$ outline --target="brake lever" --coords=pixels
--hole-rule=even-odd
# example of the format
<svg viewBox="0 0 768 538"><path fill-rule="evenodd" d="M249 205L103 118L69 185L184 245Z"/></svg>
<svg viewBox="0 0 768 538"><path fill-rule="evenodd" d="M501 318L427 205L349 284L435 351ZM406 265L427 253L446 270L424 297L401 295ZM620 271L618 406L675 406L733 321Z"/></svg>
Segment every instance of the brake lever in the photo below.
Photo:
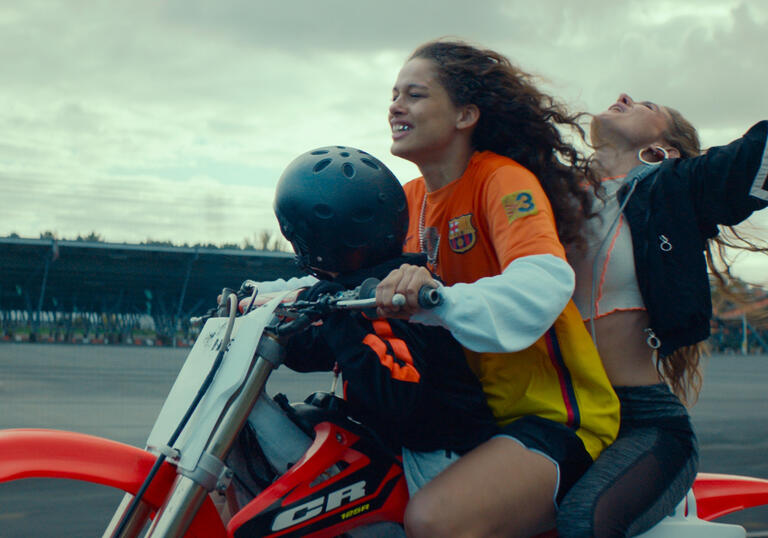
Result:
<svg viewBox="0 0 768 538"><path fill-rule="evenodd" d="M278 324L274 329L274 333L278 338L285 337L289 337L303 331L311 325L314 320L309 316L305 314L301 314L294 319L283 324Z"/></svg>

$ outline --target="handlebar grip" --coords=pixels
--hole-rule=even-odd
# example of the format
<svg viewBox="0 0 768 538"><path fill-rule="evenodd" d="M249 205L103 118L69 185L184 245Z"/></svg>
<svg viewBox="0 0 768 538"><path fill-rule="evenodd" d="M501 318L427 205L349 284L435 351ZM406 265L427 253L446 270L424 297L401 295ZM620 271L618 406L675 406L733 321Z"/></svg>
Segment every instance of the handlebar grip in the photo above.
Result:
<svg viewBox="0 0 768 538"><path fill-rule="evenodd" d="M425 285L420 288L417 299L420 306L424 309L430 309L442 304L442 297L437 288ZM407 302L405 296L399 293L395 293L392 298L392 302L393 306L404 306Z"/></svg>
<svg viewBox="0 0 768 538"><path fill-rule="evenodd" d="M430 309L438 306L442 303L443 299L438 289L425 285L420 288L418 296L418 302L421 307L425 309ZM394 297L393 302L394 304Z"/></svg>

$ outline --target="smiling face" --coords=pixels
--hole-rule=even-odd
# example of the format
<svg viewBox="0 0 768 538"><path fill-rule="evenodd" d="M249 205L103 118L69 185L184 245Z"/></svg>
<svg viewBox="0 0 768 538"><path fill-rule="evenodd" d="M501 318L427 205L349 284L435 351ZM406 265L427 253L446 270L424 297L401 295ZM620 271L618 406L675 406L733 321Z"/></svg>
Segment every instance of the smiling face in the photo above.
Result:
<svg viewBox="0 0 768 538"><path fill-rule="evenodd" d="M646 101L636 102L629 95L622 93L614 104L609 107L606 111L594 116L591 127L592 141L595 146L608 145L623 149L636 150L652 144L663 142L665 133L669 128L671 117L665 108L654 103Z"/></svg>
<svg viewBox="0 0 768 538"><path fill-rule="evenodd" d="M462 121L462 109L454 105L449 95L438 79L433 62L423 58L415 58L408 61L401 70L393 87L392 102L389 108L389 121L392 132L391 154L410 160L418 165L437 159L452 147L458 140L458 133L465 127Z"/></svg>

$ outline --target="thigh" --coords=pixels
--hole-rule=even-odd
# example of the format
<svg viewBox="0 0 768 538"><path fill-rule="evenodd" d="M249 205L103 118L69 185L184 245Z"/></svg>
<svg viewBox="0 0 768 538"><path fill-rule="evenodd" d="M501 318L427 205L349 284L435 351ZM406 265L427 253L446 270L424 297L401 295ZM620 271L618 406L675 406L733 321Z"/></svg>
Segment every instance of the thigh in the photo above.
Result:
<svg viewBox="0 0 768 538"><path fill-rule="evenodd" d="M625 536L646 530L670 513L682 498L695 477L696 459L695 439L692 433L688 437L684 431L650 427L623 428L616 442L604 451L589 470L570 491L561 504L557 519L558 531L563 538L593 536Z"/></svg>
<svg viewBox="0 0 768 538"><path fill-rule="evenodd" d="M543 455L529 450L517 441L507 437L495 437L465 455L430 482L413 497L406 513L406 528L410 536L529 536L553 527L555 514L554 499L558 481L558 470L554 462Z"/></svg>

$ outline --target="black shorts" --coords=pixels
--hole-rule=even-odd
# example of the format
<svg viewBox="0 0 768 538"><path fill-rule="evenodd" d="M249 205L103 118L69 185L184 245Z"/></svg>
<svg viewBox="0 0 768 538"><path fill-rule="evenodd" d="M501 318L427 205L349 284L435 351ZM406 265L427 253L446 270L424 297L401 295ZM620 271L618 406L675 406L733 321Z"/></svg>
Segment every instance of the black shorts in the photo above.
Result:
<svg viewBox="0 0 768 538"><path fill-rule="evenodd" d="M530 415L516 420L502 428L501 436L510 437L519 442L528 449L540 453L555 463L558 471L558 482L556 488L555 500L556 506L570 489L594 462L574 430L562 424L536 416Z"/></svg>

